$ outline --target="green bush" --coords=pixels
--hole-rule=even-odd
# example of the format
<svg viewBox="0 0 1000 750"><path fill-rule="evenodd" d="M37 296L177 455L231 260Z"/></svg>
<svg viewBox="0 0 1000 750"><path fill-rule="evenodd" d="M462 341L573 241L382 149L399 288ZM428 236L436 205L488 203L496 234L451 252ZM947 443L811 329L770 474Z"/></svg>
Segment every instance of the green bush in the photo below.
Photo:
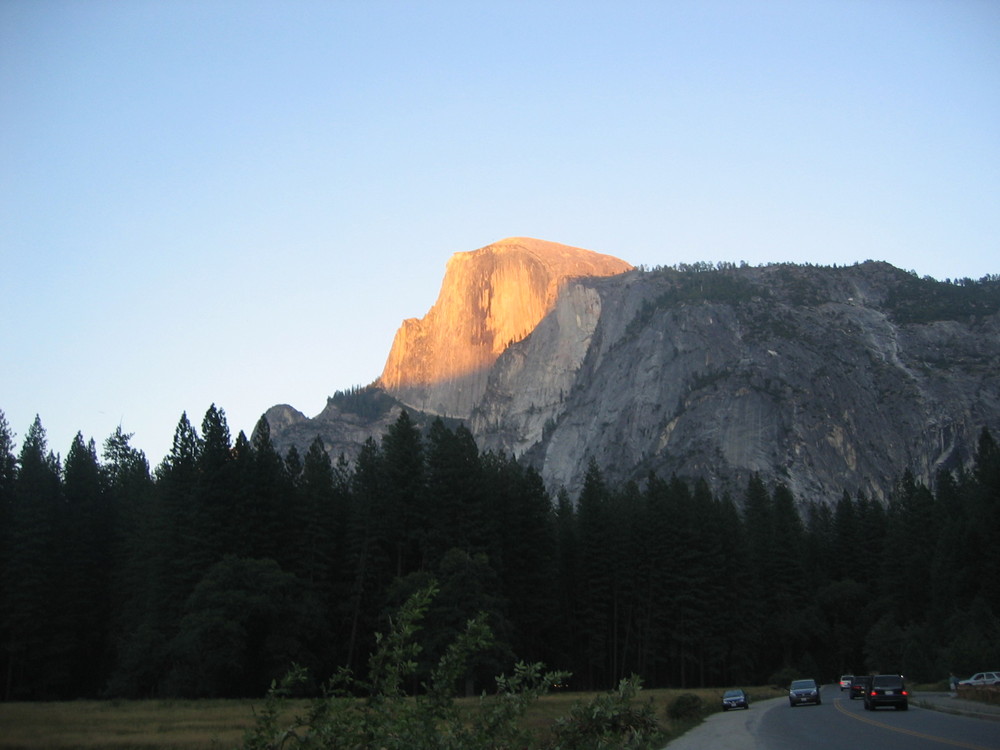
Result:
<svg viewBox="0 0 1000 750"><path fill-rule="evenodd" d="M666 739L657 723L651 702L634 703L641 688L641 679L635 675L627 679L622 679L616 691L596 696L593 700L586 704L579 702L573 706L569 717L557 720L553 730L554 737L553 750L601 750L613 748L646 748L661 747Z"/></svg>
<svg viewBox="0 0 1000 750"><path fill-rule="evenodd" d="M704 714L705 710L704 702L700 696L690 693L683 693L671 701L667 708L667 715L671 720L678 721L684 721L698 719Z"/></svg>
<svg viewBox="0 0 1000 750"><path fill-rule="evenodd" d="M402 687L415 672L420 648L413 638L437 588L431 586L412 595L393 620L388 635L376 634L376 647L370 658L368 682L356 678L345 670L338 674L327 688L327 695L315 701L305 716L297 716L288 724L282 718L289 711L286 699L295 685L305 680L305 670L296 667L281 684L274 683L254 726L245 734L244 750L296 749L301 750L377 748L391 750L484 750L532 746L531 734L520 725L527 707L547 691L549 686L565 680L567 673L545 673L541 664L516 664L513 676L498 676L495 695L483 695L476 711L459 711L454 702L454 687L467 670L470 657L491 645L493 637L482 616L469 621L466 628L447 649L418 695L408 697Z"/></svg>

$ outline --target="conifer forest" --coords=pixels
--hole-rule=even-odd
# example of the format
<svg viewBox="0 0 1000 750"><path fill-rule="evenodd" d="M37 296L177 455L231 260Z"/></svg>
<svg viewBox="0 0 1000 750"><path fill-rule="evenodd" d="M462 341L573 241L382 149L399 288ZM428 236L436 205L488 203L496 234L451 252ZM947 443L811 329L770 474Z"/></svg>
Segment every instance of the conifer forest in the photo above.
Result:
<svg viewBox="0 0 1000 750"><path fill-rule="evenodd" d="M212 405L198 428L182 415L169 454L155 470L119 429L99 447L78 434L64 458L52 451L37 417L18 446L0 412L0 699L47 700L87 697L257 697L295 666L304 667L315 690L342 667L363 675L376 636L407 597L433 584L437 592L420 631L421 664L432 665L469 619L484 612L495 641L471 666L465 685L478 693L519 660L570 672L571 689L603 690L636 673L649 688L763 684L805 675L827 681L844 672L900 671L918 682L1000 665L1000 448L985 429L968 468L939 474L928 488L903 468L887 503L860 496L847 487L835 505L816 503L753 477L738 496L715 496L705 482L651 475L643 482L611 487L592 462L578 497L549 493L537 473L508 456L481 452L469 430L435 421L422 432L405 410L380 440L369 439L355 461L328 455L319 438L304 452L277 453L263 417L253 432L232 437L223 410Z"/></svg>

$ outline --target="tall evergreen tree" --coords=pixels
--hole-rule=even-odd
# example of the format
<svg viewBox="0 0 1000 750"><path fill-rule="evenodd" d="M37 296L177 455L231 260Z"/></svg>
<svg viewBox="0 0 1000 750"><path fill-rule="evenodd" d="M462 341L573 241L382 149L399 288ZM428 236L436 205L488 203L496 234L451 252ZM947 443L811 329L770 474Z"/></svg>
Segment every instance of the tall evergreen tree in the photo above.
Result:
<svg viewBox="0 0 1000 750"><path fill-rule="evenodd" d="M14 487L17 465L15 451L14 437L4 413L0 409L0 611L7 612L9 605L7 592L8 578L8 570L11 563L12 527L14 508ZM5 678L9 675L11 638L9 617L0 614L0 678ZM0 689L0 696L7 696L6 686L3 682L4 687Z"/></svg>
<svg viewBox="0 0 1000 750"><path fill-rule="evenodd" d="M298 499L294 524L297 529L293 546L297 553L290 569L305 581L332 596L336 586L335 581L343 575L347 513L347 499L342 488L335 487L333 467L322 440L317 436L310 445L305 457L302 473L297 490Z"/></svg>
<svg viewBox="0 0 1000 750"><path fill-rule="evenodd" d="M782 661L786 665L804 667L803 656L815 645L808 641L810 634L809 624L816 619L815 614L807 608L809 583L805 542L805 532L793 494L787 485L779 484L773 489L772 504L772 554L769 561L768 578L772 595L770 602L774 612L782 613L781 617L773 619L774 633L784 648Z"/></svg>
<svg viewBox="0 0 1000 750"><path fill-rule="evenodd" d="M404 408L382 440L384 483L383 505L379 519L383 528L383 541L389 545L388 551L395 563L395 576L399 577L418 569L426 569L428 561L424 558L429 512L425 480L424 448L420 432Z"/></svg>
<svg viewBox="0 0 1000 750"><path fill-rule="evenodd" d="M153 483L146 455L130 445L132 436L119 428L105 441L103 449L103 473L115 523L115 532L112 542L112 619L109 636L113 654L111 660L112 671L107 688L111 695L130 694L130 685L121 668L130 637L146 625L146 619L152 608L149 598L152 578L151 554L154 535Z"/></svg>
<svg viewBox="0 0 1000 750"><path fill-rule="evenodd" d="M114 684L115 693L131 697L152 697L164 690L164 678L170 662L168 647L179 625L185 601L205 570L204 539L199 527L198 498L199 465L203 442L183 412L175 429L171 450L157 469L148 525L146 575L146 612L140 624L123 639Z"/></svg>
<svg viewBox="0 0 1000 750"><path fill-rule="evenodd" d="M977 485L973 506L976 534L973 538L975 547L980 550L989 549L1000 535L1000 448L988 430L983 428L978 443L973 470ZM1000 618L1000 575L985 575L980 577L980 595L995 615Z"/></svg>
<svg viewBox="0 0 1000 750"><path fill-rule="evenodd" d="M518 659L529 661L550 661L550 655L546 646L558 613L553 607L557 597L553 584L556 574L555 553L556 543L551 501L540 477L533 469L524 469L509 456L489 454L483 461L481 476L483 480L483 504L477 514L489 516L492 529L490 542L485 546L491 566L498 574L502 592L515 633L510 644ZM478 506L470 504L469 511L474 513Z"/></svg>
<svg viewBox="0 0 1000 750"><path fill-rule="evenodd" d="M323 654L319 669L330 670L347 662L347 645L351 636L352 610L352 569L348 562L348 515L351 498L347 481L331 463L322 440L317 436L307 451L300 481L296 489L299 513L296 523L297 532L293 546L298 552L293 570L317 596L331 629L331 637Z"/></svg>
<svg viewBox="0 0 1000 750"><path fill-rule="evenodd" d="M62 542L59 556L62 567L59 617L66 619L63 627L70 644L71 654L68 660L74 695L94 697L101 691L110 675L108 668L111 652L109 633L111 625L112 583L116 519L93 440L86 443L78 432L67 456L64 473L65 508L61 515L59 526Z"/></svg>
<svg viewBox="0 0 1000 750"><path fill-rule="evenodd" d="M726 495L716 501L715 525L717 544L722 555L717 572L717 581L720 593L717 611L723 614L715 620L724 630L720 639L724 656L721 661L718 677L723 684L749 684L752 673L752 661L750 657L753 641L742 626L734 626L734 620L742 624L742 614L749 609L748 593L750 589L751 578L748 568L749 553L745 532L736 506L731 497Z"/></svg>
<svg viewBox="0 0 1000 750"><path fill-rule="evenodd" d="M565 489L558 491L555 514L557 602L560 615L554 622L555 630L551 663L556 669L574 671L577 664L581 663L584 657L580 610L581 604L581 589L584 584L580 570L581 565L577 519L571 499Z"/></svg>
<svg viewBox="0 0 1000 750"><path fill-rule="evenodd" d="M251 453L252 459L249 473L251 488L247 500L251 506L237 509L237 514L244 515L253 507L254 527L251 557L275 559L284 570L291 570L298 552L295 540L296 518L300 516L299 498L293 490L293 484L286 465L272 443L270 426L266 418L262 414L252 433Z"/></svg>
<svg viewBox="0 0 1000 750"><path fill-rule="evenodd" d="M484 517L483 494L490 485L484 481L479 452L471 432L463 426L452 432L438 417L432 423L428 434L426 456L426 513L427 531L424 541L423 557L436 566L445 553L452 548L464 549L468 553L481 548L484 538L484 531L476 525Z"/></svg>
<svg viewBox="0 0 1000 750"><path fill-rule="evenodd" d="M766 679L768 670L780 665L780 654L774 653L781 648L772 638L773 618L774 613L769 576L774 573L774 557L783 558L783 553L774 549L773 542L771 501L767 489L759 475L755 474L749 480L743 503L743 517L747 543L750 588L749 606L744 620L747 631L753 640L754 679L760 680Z"/></svg>
<svg viewBox="0 0 1000 750"><path fill-rule="evenodd" d="M944 514L940 513L929 490L915 480L911 472L906 471L897 486L890 501L888 510L890 521L885 547L899 554L883 555L879 563L881 570L881 594L893 607L895 621L902 626L922 619L927 609L931 580L931 565L938 532L945 522Z"/></svg>
<svg viewBox="0 0 1000 750"><path fill-rule="evenodd" d="M37 415L26 435L19 455L10 518L10 547L4 587L4 621L8 639L4 695L7 700L49 699L66 697L71 681L67 658L69 646L66 635L60 628L61 619L54 617L54 608L59 606L61 567L58 563L59 525L63 504L59 460L48 449L45 431Z"/></svg>
<svg viewBox="0 0 1000 750"><path fill-rule="evenodd" d="M381 596L393 578L395 568L392 543L386 532L395 529L395 524L387 524L380 516L384 508L384 481L382 469L383 461L381 450L372 438L368 438L360 450L351 479L349 519L345 549L350 580L349 609L346 666L354 670L360 666L360 655L367 652L369 634L374 631L377 614L381 606Z"/></svg>
<svg viewBox="0 0 1000 750"><path fill-rule="evenodd" d="M611 600L612 584L606 537L611 521L608 510L609 492L596 461L591 458L578 501L577 512L581 576L586 583L579 592L582 647L584 662L580 664L582 685L586 689L601 689L610 686L611 676L609 672L610 655L609 650L610 617L609 604Z"/></svg>
<svg viewBox="0 0 1000 750"><path fill-rule="evenodd" d="M239 515L239 470L235 459L239 454L234 454L231 437L224 410L212 404L206 412L201 425L201 448L197 464L198 469L196 491L196 554L203 572L225 555L235 553L238 547L237 535L244 529L235 523ZM244 445L243 457L247 457Z"/></svg>
<svg viewBox="0 0 1000 750"><path fill-rule="evenodd" d="M643 499L645 505L641 514L641 522L637 535L637 548L636 571L639 578L640 601L638 618L641 631L638 660L639 672L654 684L668 684L671 680L669 675L670 653L668 632L672 606L670 599L672 594L674 570L670 555L675 547L674 528L671 522L667 484L653 473L647 478Z"/></svg>

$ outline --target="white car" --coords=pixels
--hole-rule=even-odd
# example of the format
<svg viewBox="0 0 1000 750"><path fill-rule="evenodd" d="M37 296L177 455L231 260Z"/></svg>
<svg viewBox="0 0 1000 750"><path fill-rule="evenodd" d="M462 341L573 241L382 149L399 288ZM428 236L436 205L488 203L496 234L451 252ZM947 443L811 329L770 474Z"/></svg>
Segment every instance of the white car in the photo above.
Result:
<svg viewBox="0 0 1000 750"><path fill-rule="evenodd" d="M1000 684L1000 671L988 671L986 672L980 672L967 679L959 681L959 686L977 686L996 685Z"/></svg>

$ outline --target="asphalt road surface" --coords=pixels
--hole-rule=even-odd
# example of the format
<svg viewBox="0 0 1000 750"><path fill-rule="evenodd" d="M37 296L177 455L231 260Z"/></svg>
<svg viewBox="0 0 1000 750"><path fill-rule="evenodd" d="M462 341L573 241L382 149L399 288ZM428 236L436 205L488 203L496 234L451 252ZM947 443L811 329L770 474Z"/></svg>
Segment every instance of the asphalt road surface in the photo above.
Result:
<svg viewBox="0 0 1000 750"><path fill-rule="evenodd" d="M713 714L700 726L669 744L667 750L839 750L862 748L882 750L946 750L953 747L968 750L1000 750L1000 722L953 715L919 707L911 703L908 711L881 708L875 711L865 711L862 700L852 700L835 685L822 688L823 704L790 707L786 698L781 698L753 704L749 710Z"/></svg>

